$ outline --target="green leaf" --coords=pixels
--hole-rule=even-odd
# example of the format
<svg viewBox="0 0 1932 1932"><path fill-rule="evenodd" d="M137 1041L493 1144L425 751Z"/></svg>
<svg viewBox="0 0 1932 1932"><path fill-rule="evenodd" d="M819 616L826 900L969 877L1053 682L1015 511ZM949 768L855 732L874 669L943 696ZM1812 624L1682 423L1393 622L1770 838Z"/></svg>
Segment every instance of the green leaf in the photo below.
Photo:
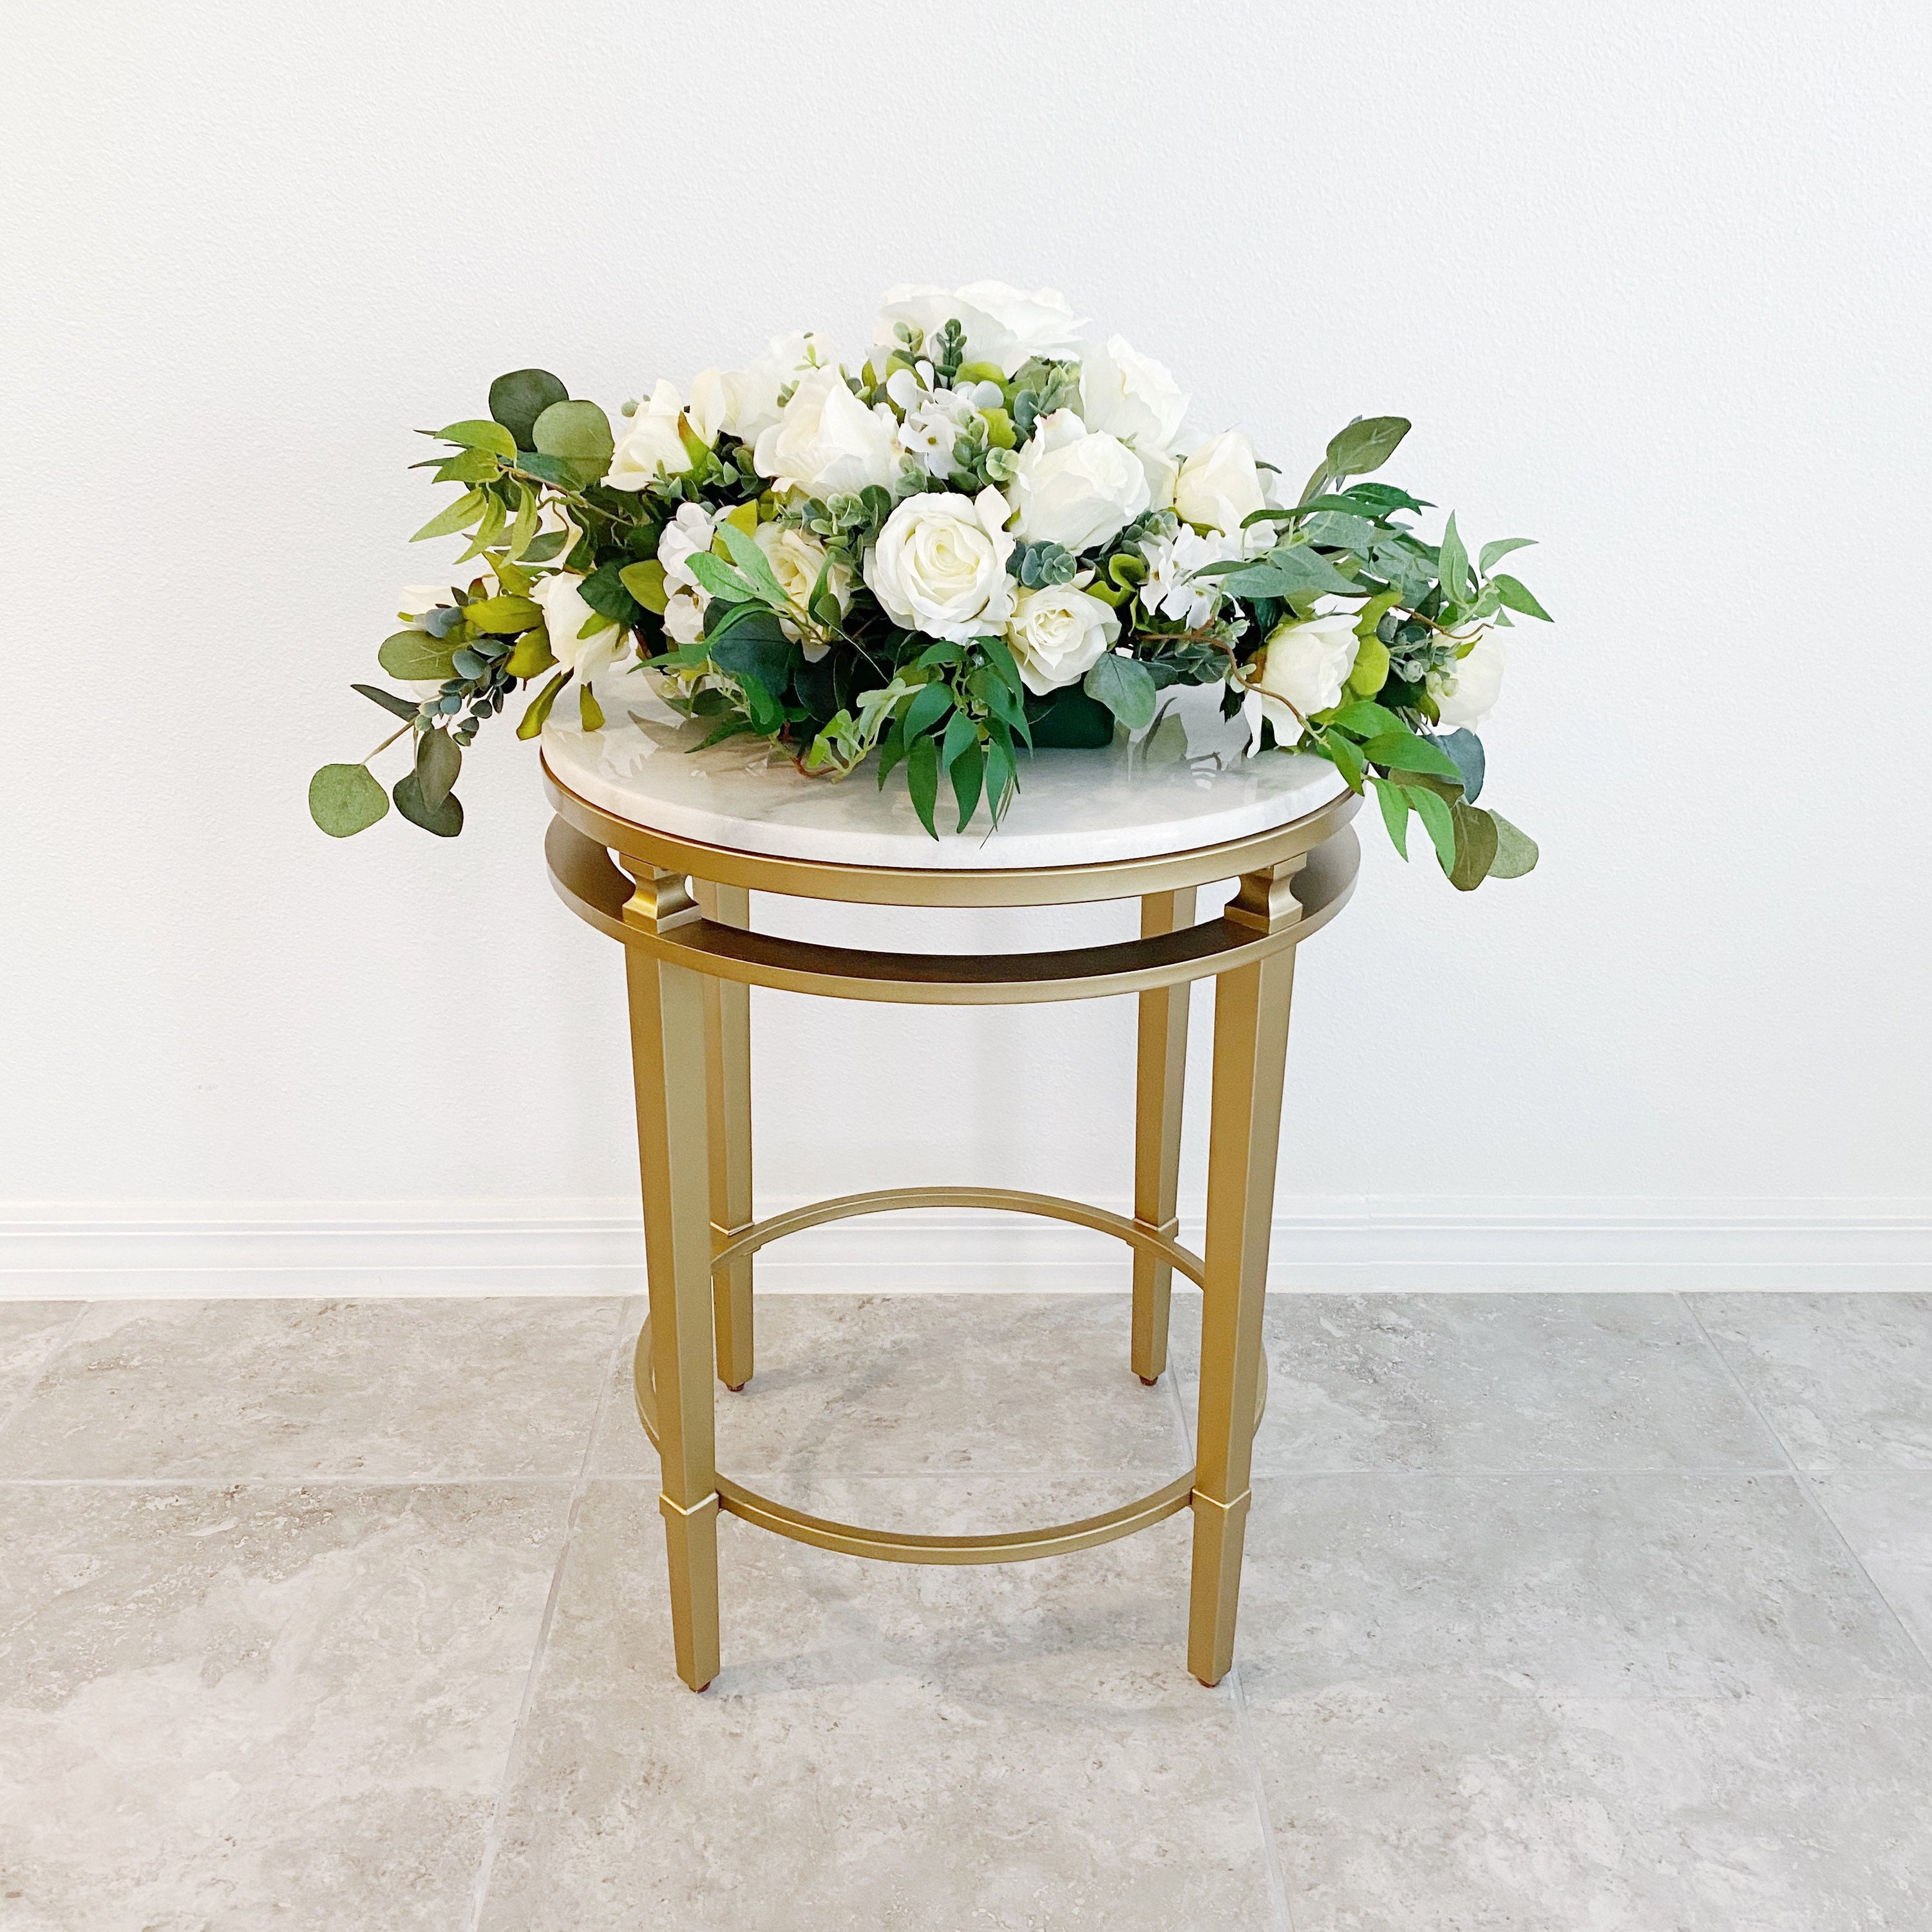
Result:
<svg viewBox="0 0 1932 1932"><path fill-rule="evenodd" d="M538 737L559 693L572 675L568 670L558 671L530 704L517 727L516 735L519 740L527 740Z"/></svg>
<svg viewBox="0 0 1932 1932"><path fill-rule="evenodd" d="M727 518L720 518L716 532L753 591L775 608L790 611L794 608L772 572L765 553L753 537Z"/></svg>
<svg viewBox="0 0 1932 1932"><path fill-rule="evenodd" d="M406 681L444 681L451 676L456 644L442 642L423 631L409 629L392 634L378 650L378 664L388 675Z"/></svg>
<svg viewBox="0 0 1932 1932"><path fill-rule="evenodd" d="M1506 608L1546 622L1554 622L1535 598L1520 581L1511 575L1498 573L1490 581Z"/></svg>
<svg viewBox="0 0 1932 1932"><path fill-rule="evenodd" d="M1459 801L1450 808L1456 838L1454 865L1448 868L1450 881L1458 890L1474 890L1488 874L1499 844L1499 836L1494 819L1490 812Z"/></svg>
<svg viewBox="0 0 1932 1932"><path fill-rule="evenodd" d="M1364 700L1352 704L1338 712L1332 722L1334 725L1365 740L1406 731L1401 721L1393 712L1373 702Z"/></svg>
<svg viewBox="0 0 1932 1932"><path fill-rule="evenodd" d="M537 452L564 460L587 483L601 481L608 467L615 444L609 422L601 406L589 401L563 400L553 403L536 418L532 431Z"/></svg>
<svg viewBox="0 0 1932 1932"><path fill-rule="evenodd" d="M410 540L412 542L451 534L466 527L492 501L482 490L472 488L424 524Z"/></svg>
<svg viewBox="0 0 1932 1932"><path fill-rule="evenodd" d="M598 614L610 618L626 631L635 625L642 615L642 608L621 581L622 567L613 559L586 577L578 590L585 602Z"/></svg>
<svg viewBox="0 0 1932 1932"><path fill-rule="evenodd" d="M554 666L557 661L550 646L547 631L540 626L526 632L520 638L505 661L504 668L510 676L520 680L530 680Z"/></svg>
<svg viewBox="0 0 1932 1932"><path fill-rule="evenodd" d="M974 640L983 653L986 661L1017 698L1024 698L1024 685L1010 646L1004 638L990 635Z"/></svg>
<svg viewBox="0 0 1932 1932"><path fill-rule="evenodd" d="M590 685L586 683L578 686L580 719L583 730L590 732L601 730L605 724L605 716Z"/></svg>
<svg viewBox="0 0 1932 1932"><path fill-rule="evenodd" d="M907 746L902 721L895 721L880 746L878 778L878 788L882 790L890 773L906 755Z"/></svg>
<svg viewBox="0 0 1932 1932"><path fill-rule="evenodd" d="M802 656L799 645L784 634L776 619L758 607L746 607L748 614L742 620L722 628L710 642L710 661L719 669L740 679L754 678L776 700L790 688L793 676Z"/></svg>
<svg viewBox="0 0 1932 1932"><path fill-rule="evenodd" d="M390 802L382 785L362 764L333 764L323 766L312 777L308 791L308 807L318 827L332 837L346 838L375 824L387 813Z"/></svg>
<svg viewBox="0 0 1932 1932"><path fill-rule="evenodd" d="M464 820L463 807L453 794L446 796L434 808L422 797L418 773L413 770L399 780L392 790L396 807L406 819L440 837L454 837L461 832Z"/></svg>
<svg viewBox="0 0 1932 1932"><path fill-rule="evenodd" d="M1201 577L1220 576L1222 588L1232 595L1244 598L1273 597L1303 602L1322 595L1361 595L1363 589L1308 545L1280 546L1256 562L1225 569L1213 565L1196 574Z"/></svg>
<svg viewBox="0 0 1932 1932"><path fill-rule="evenodd" d="M450 793L460 771L462 751L446 730L434 729L422 732L418 739L415 764L417 794L427 811L434 813L439 809Z"/></svg>
<svg viewBox="0 0 1932 1932"><path fill-rule="evenodd" d="M1003 722L996 718L989 724L989 739L986 748L986 768L985 782L990 808L996 826L1006 808L1011 795L1017 787L1017 767L1010 730Z"/></svg>
<svg viewBox="0 0 1932 1932"><path fill-rule="evenodd" d="M938 837L934 817L938 793L938 749L934 740L929 734L912 741L906 758L908 788L916 812L927 832L936 842Z"/></svg>
<svg viewBox="0 0 1932 1932"><path fill-rule="evenodd" d="M985 756L975 733L973 740L950 765L950 775L959 813L956 830L963 833L976 809L981 797L985 775Z"/></svg>
<svg viewBox="0 0 1932 1932"><path fill-rule="evenodd" d="M1403 789L1382 778L1371 776L1367 782L1374 789L1388 833L1399 855L1407 860L1407 829L1410 803Z"/></svg>
<svg viewBox="0 0 1932 1932"><path fill-rule="evenodd" d="M943 679L926 685L915 694L904 716L905 734L909 741L917 740L933 728L955 704L952 692Z"/></svg>
<svg viewBox="0 0 1932 1932"><path fill-rule="evenodd" d="M1351 739L1339 733L1324 733L1320 743L1349 784L1351 790L1359 794L1362 790L1365 770L1360 752Z"/></svg>
<svg viewBox="0 0 1932 1932"><path fill-rule="evenodd" d="M398 717L410 721L416 718L420 706L417 702L368 684L352 683L350 688Z"/></svg>
<svg viewBox="0 0 1932 1932"><path fill-rule="evenodd" d="M619 580L641 608L662 616L668 605L664 565L653 559L628 564L619 570Z"/></svg>
<svg viewBox="0 0 1932 1932"><path fill-rule="evenodd" d="M482 450L465 450L436 464L434 482L475 483L494 480L500 473L500 462L494 453ZM492 424L500 435L508 435L498 426Z"/></svg>
<svg viewBox="0 0 1932 1932"><path fill-rule="evenodd" d="M728 602L755 602L753 590L739 572L724 561L706 552L694 552L686 560L686 567L710 596Z"/></svg>
<svg viewBox="0 0 1932 1932"><path fill-rule="evenodd" d="M1472 805L1482 790L1486 771L1486 757L1481 742L1474 733L1464 728L1437 737L1433 742L1450 757L1460 773L1465 799Z"/></svg>
<svg viewBox="0 0 1932 1932"><path fill-rule="evenodd" d="M488 634L518 636L544 621L542 608L528 598L515 596L499 596L474 601L463 608L464 619L480 632Z"/></svg>
<svg viewBox="0 0 1932 1932"><path fill-rule="evenodd" d="M1146 667L1136 660L1108 652L1097 659L1085 675L1082 687L1088 696L1106 706L1120 724L1130 730L1142 729L1152 722L1157 702L1156 686Z"/></svg>
<svg viewBox="0 0 1932 1932"><path fill-rule="evenodd" d="M1512 538L1491 542L1482 547L1479 557L1479 570L1486 578L1495 562L1504 556L1521 548L1534 546L1537 540L1522 538Z"/></svg>
<svg viewBox="0 0 1932 1932"><path fill-rule="evenodd" d="M1446 778L1460 781L1462 776L1460 768L1436 743L1406 731L1380 736L1369 741L1364 747L1364 754L1370 763L1397 770L1432 773Z"/></svg>
<svg viewBox="0 0 1932 1932"><path fill-rule="evenodd" d="M1303 526L1303 533L1310 542L1330 548L1348 550L1365 560L1369 557L1377 534L1375 525L1366 519L1355 514L1324 511L1310 517Z"/></svg>
<svg viewBox="0 0 1932 1932"><path fill-rule="evenodd" d="M1459 605L1467 602L1471 597L1467 552L1457 531L1454 513L1450 514L1438 553L1438 579L1448 601Z"/></svg>
<svg viewBox="0 0 1932 1932"><path fill-rule="evenodd" d="M518 447L528 451L537 447L533 440L534 423L550 406L568 399L568 388L555 375L542 369L526 369L502 374L490 385L489 408L492 418L509 430Z"/></svg>
<svg viewBox="0 0 1932 1932"><path fill-rule="evenodd" d="M488 452L508 458L514 458L517 447L514 436L507 428L496 420L467 419L450 424L434 433L435 440L457 444L466 449Z"/></svg>
<svg viewBox="0 0 1932 1932"><path fill-rule="evenodd" d="M1502 816L1492 812L1488 814L1495 826L1497 836L1496 849L1490 867L1489 877L1506 879L1523 876L1534 868L1540 856L1536 842Z"/></svg>
<svg viewBox="0 0 1932 1932"><path fill-rule="evenodd" d="M1411 426L1408 420L1393 416L1358 420L1338 433L1328 445L1325 466L1328 474L1337 480L1368 474L1382 466L1402 441Z"/></svg>
<svg viewBox="0 0 1932 1932"><path fill-rule="evenodd" d="M1445 874L1453 871L1456 848L1454 826L1450 805L1435 793L1417 786L1403 787L1404 795L1420 815Z"/></svg>

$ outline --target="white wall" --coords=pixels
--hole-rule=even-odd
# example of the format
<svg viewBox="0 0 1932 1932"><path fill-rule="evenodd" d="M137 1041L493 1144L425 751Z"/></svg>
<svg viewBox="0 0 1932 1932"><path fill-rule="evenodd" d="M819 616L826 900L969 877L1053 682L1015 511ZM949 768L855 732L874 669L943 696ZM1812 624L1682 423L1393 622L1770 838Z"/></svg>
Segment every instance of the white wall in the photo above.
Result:
<svg viewBox="0 0 1932 1932"><path fill-rule="evenodd" d="M1924 637L1928 15L1909 6L1213 6L414 4L134 6L16 10L6 254L10 728L0 771L4 1078L0 1174L32 1268L97 1262L97 1223L190 1221L208 1261L229 1218L265 1220L310 1261L329 1228L491 1210L521 1225L619 1215L633 1163L616 952L556 904L542 875L535 760L503 731L471 756L467 832L446 846L397 821L337 844L306 820L307 774L381 735L347 680L365 676L430 502L409 429L477 412L492 374L536 362L609 404L802 324L860 346L878 291L898 278L1048 282L1177 370L1208 426L1240 422L1292 472L1352 413L1400 411L1417 426L1391 475L1459 510L1469 532L1539 536L1522 568L1561 624L1518 633L1506 705L1488 728L1493 802L1542 841L1541 871L1467 898L1372 842L1356 905L1304 958L1282 1184L1290 1208L1340 1226L1335 1260L1386 1256L1350 1216L1417 1216L1476 1277L1534 1279L1540 1226L1582 1276L1619 1256L1790 1267L1804 1280L1930 1280ZM920 1178L977 1178L1117 1197L1125 1190L1131 1015L1118 1006L958 1014L820 1008L760 996L760 1184L776 1198ZM1126 929L1108 908L1042 919L1060 936ZM843 930L923 934L935 921L892 912Z"/></svg>

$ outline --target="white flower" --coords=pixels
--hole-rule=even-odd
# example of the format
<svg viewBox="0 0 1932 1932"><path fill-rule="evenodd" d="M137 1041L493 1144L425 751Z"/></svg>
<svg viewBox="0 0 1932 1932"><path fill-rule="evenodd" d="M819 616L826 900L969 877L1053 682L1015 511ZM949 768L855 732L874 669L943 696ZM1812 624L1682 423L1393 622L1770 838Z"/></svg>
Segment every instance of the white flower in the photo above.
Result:
<svg viewBox="0 0 1932 1932"><path fill-rule="evenodd" d="M1184 526L1172 538L1156 538L1142 545L1150 574L1138 592L1142 603L1150 613L1168 618L1187 628L1204 625L1211 619L1223 596L1218 577L1194 578L1191 574L1211 563L1232 560L1244 554L1240 541L1217 534L1204 537Z"/></svg>
<svg viewBox="0 0 1932 1932"><path fill-rule="evenodd" d="M1090 428L1114 435L1144 458L1172 456L1190 400L1161 364L1133 350L1121 336L1115 334L1104 344L1088 344L1082 350L1080 413Z"/></svg>
<svg viewBox="0 0 1932 1932"><path fill-rule="evenodd" d="M954 446L959 434L975 411L973 397L961 391L920 389L911 372L899 368L890 380L887 389L906 412L898 432L898 446L934 478L943 479L951 472Z"/></svg>
<svg viewBox="0 0 1932 1932"><path fill-rule="evenodd" d="M1113 435L1089 433L1081 418L1071 410L1061 410L1042 419L1017 460L1010 488L1017 515L1016 532L1023 542L1052 542L1076 554L1104 544L1150 505L1147 475L1132 452Z"/></svg>
<svg viewBox="0 0 1932 1932"><path fill-rule="evenodd" d="M811 598L821 572L825 573L826 592L836 599L842 614L850 610L852 599L850 569L842 560L828 563L825 545L806 531L768 522L758 524L754 538L764 554L782 590L800 611L809 614ZM807 662L818 662L829 648L824 627L808 616L805 619L780 618L782 629L802 644Z"/></svg>
<svg viewBox="0 0 1932 1932"><path fill-rule="evenodd" d="M1458 659L1451 670L1430 672L1427 680L1427 688L1437 703L1440 725L1449 730L1478 724L1486 720L1498 700L1506 661L1504 642L1494 632L1485 630L1468 653Z"/></svg>
<svg viewBox="0 0 1932 1932"><path fill-rule="evenodd" d="M1185 521L1232 534L1238 532L1246 517L1264 507L1264 495L1252 445L1241 432L1230 430L1210 440L1187 457L1180 466L1175 482L1173 507Z"/></svg>
<svg viewBox="0 0 1932 1932"><path fill-rule="evenodd" d="M719 512L694 503L685 503L661 533L656 556L664 569L667 602L663 616L666 634L677 644L689 644L701 634L708 595L688 568L689 557L694 554L710 550Z"/></svg>
<svg viewBox="0 0 1932 1932"><path fill-rule="evenodd" d="M962 643L999 631L1013 609L1014 587L1006 567L1015 542L1004 527L1010 510L999 491L989 485L975 500L952 493L926 493L908 497L894 509L865 562L864 579L890 617L904 628Z"/></svg>
<svg viewBox="0 0 1932 1932"><path fill-rule="evenodd" d="M820 335L796 333L772 338L765 354L744 368L729 370L709 368L693 379L690 418L708 446L722 430L748 443L782 419L778 395L814 368L833 365L836 358L829 342Z"/></svg>
<svg viewBox="0 0 1932 1932"><path fill-rule="evenodd" d="M533 586L530 596L543 609L550 650L562 667L574 673L580 682L590 682L601 671L608 670L630 644L630 632L593 611L580 595L583 577L560 572L542 578ZM602 626L588 638L581 634L586 625Z"/></svg>
<svg viewBox="0 0 1932 1932"><path fill-rule="evenodd" d="M1006 634L1025 686L1037 695L1075 682L1118 640L1120 626L1118 614L1107 603L1070 584L1020 591Z"/></svg>
<svg viewBox="0 0 1932 1932"><path fill-rule="evenodd" d="M604 482L612 488L638 492L661 476L683 474L692 467L692 460L679 429L682 409L676 388L667 380L659 380L648 403L640 403L616 444Z"/></svg>
<svg viewBox="0 0 1932 1932"><path fill-rule="evenodd" d="M889 290L874 330L874 343L889 348L897 346L896 326L908 322L932 336L949 319L958 319L966 332L965 359L996 364L1009 376L1033 356L1066 359L1078 352L1083 322L1072 315L1060 292L1048 289L1027 292L996 281L980 281L951 292L932 285L899 284Z"/></svg>
<svg viewBox="0 0 1932 1932"><path fill-rule="evenodd" d="M674 643L682 645L692 642L702 634L708 596L694 582L668 590L663 621L666 634Z"/></svg>
<svg viewBox="0 0 1932 1932"><path fill-rule="evenodd" d="M798 488L818 498L858 491L870 484L892 488L899 477L900 458L894 441L898 424L890 407L881 403L869 410L854 394L836 367L812 370L801 378L780 418L757 436L754 454L755 468L782 488Z"/></svg>
<svg viewBox="0 0 1932 1932"><path fill-rule="evenodd" d="M1306 717L1338 705L1360 646L1353 614L1340 613L1300 622L1282 622L1270 635L1257 672L1250 670L1250 696L1274 725L1277 742L1290 746L1300 739Z"/></svg>

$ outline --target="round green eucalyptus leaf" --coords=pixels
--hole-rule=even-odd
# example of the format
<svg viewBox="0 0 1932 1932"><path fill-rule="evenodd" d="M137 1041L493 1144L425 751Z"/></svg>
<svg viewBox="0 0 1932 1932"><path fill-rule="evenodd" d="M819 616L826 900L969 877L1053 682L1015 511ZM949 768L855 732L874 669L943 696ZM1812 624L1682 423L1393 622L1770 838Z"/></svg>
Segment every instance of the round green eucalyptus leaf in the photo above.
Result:
<svg viewBox="0 0 1932 1932"><path fill-rule="evenodd" d="M568 398L568 388L554 374L539 369L527 369L507 373L493 381L488 394L490 417L511 432L519 448L532 449L536 447L532 438L535 422L547 408Z"/></svg>
<svg viewBox="0 0 1932 1932"><path fill-rule="evenodd" d="M440 809L448 797L460 772L463 755L455 741L446 730L432 730L422 733L418 740L414 775L418 794L426 811L433 814Z"/></svg>
<svg viewBox="0 0 1932 1932"><path fill-rule="evenodd" d="M354 835L380 820L389 809L389 800L381 785L362 764L333 764L324 766L314 774L309 786L308 803L312 818L319 827L331 836L341 838Z"/></svg>
<svg viewBox="0 0 1932 1932"><path fill-rule="evenodd" d="M1534 868L1540 854L1535 842L1509 821L1492 811L1489 814L1496 826L1497 837L1496 850L1489 868L1490 878L1510 878L1523 876Z"/></svg>
<svg viewBox="0 0 1932 1932"><path fill-rule="evenodd" d="M397 632L386 640L378 652L378 663L389 676L406 681L444 681L451 676L456 645L444 644L423 631L411 629Z"/></svg>
<svg viewBox="0 0 1932 1932"><path fill-rule="evenodd" d="M566 400L551 404L537 419L532 431L536 448L540 453L562 459L593 480L601 480L608 466L614 446L612 429L603 410L593 402Z"/></svg>
<svg viewBox="0 0 1932 1932"><path fill-rule="evenodd" d="M393 794L398 810L411 822L440 837L454 837L463 828L464 813L460 802L452 793L444 797L437 806L430 809L423 796L418 774L413 769L396 783Z"/></svg>

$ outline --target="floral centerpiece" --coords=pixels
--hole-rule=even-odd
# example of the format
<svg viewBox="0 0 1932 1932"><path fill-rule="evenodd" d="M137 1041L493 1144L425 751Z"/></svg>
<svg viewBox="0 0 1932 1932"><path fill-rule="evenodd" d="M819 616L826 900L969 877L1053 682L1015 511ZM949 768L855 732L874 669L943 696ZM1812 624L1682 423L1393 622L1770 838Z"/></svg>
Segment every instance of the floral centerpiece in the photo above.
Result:
<svg viewBox="0 0 1932 1932"><path fill-rule="evenodd" d="M596 730L646 688L708 729L703 745L755 734L793 760L803 782L845 778L872 759L880 785L900 772L920 823L937 838L942 791L960 831L983 806L997 826L1036 748L1098 746L1153 722L1166 687L1219 685L1223 714L1246 713L1252 752L1295 751L1328 759L1354 790L1371 790L1403 856L1413 814L1459 888L1528 871L1536 848L1498 814L1478 805L1485 757L1476 730L1497 700L1511 614L1547 620L1534 596L1496 564L1527 538L1468 548L1451 515L1433 543L1412 520L1430 506L1372 475L1408 429L1400 417L1358 418L1334 436L1300 491L1289 493L1240 430L1190 434L1187 399L1164 368L1117 336L1094 340L1057 293L984 284L891 290L862 367L848 369L819 335L780 337L748 368L703 370L684 395L665 380L613 422L547 370L519 370L490 385L488 414L428 433L448 450L424 466L461 491L416 538L466 537L450 587L411 590L378 661L409 692L353 687L400 718L415 756L392 792L401 815L442 836L461 830L454 782L478 729L530 686L517 735L534 738L560 702ZM364 761L325 766L311 781L310 811L324 831L345 836L378 820L391 800Z"/></svg>

